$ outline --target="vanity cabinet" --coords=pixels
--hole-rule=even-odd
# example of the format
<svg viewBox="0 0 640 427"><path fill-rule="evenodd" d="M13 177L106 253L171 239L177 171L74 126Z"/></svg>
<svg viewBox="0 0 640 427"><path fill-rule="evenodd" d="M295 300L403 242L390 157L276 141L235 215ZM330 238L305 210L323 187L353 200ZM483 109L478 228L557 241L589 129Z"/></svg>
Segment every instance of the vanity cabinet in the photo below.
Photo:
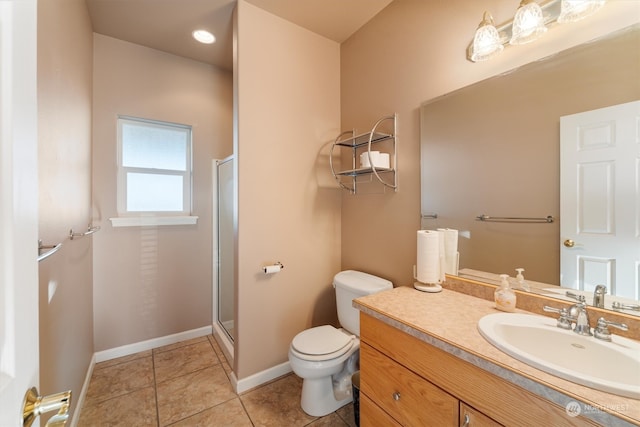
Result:
<svg viewBox="0 0 640 427"><path fill-rule="evenodd" d="M565 409L501 378L479 368L449 353L412 336L365 313L360 313L361 343L360 355L361 387L360 419L362 427L375 426L493 426L532 426L551 425L555 427L566 426L597 426L594 422L581 416L572 417L567 414Z"/></svg>
<svg viewBox="0 0 640 427"><path fill-rule="evenodd" d="M380 118L368 133L356 135L354 131L347 131L340 134L334 142L331 148L329 157L331 172L339 185L354 194L358 193L358 184L364 178L369 178L378 182L385 188L390 188L397 192L396 148L397 114ZM371 154L372 148L381 147L381 151L389 156L389 163L387 167L376 166L360 167L360 155L367 153ZM341 147L347 150L350 163L348 167L337 170L334 165L334 154L340 154ZM384 132L379 129L390 127L390 131Z"/></svg>

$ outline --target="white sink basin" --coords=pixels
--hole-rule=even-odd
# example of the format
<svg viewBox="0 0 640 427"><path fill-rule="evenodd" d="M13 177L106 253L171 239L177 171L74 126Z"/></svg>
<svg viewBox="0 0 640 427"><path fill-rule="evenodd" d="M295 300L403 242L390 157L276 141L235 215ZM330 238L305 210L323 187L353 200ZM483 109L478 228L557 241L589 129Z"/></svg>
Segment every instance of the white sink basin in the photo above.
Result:
<svg viewBox="0 0 640 427"><path fill-rule="evenodd" d="M478 324L479 331L484 338L500 350L521 361L548 373L585 386L623 396L640 399L640 342L621 337L612 332L612 342L608 342L591 337L578 335L572 331L557 328L555 319L538 315L515 313L495 313L483 317Z"/></svg>

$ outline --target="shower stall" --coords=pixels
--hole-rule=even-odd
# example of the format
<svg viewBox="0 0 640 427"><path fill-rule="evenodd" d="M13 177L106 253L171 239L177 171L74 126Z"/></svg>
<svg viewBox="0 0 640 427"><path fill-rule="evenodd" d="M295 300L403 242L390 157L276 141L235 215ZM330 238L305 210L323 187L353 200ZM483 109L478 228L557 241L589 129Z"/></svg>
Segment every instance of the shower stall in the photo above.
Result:
<svg viewBox="0 0 640 427"><path fill-rule="evenodd" d="M233 342L235 338L235 297L234 256L235 252L234 243L234 200L235 196L234 173L234 157L230 156L222 160L213 161L213 240L213 300L213 319L212 324L215 337L231 365L233 360Z"/></svg>

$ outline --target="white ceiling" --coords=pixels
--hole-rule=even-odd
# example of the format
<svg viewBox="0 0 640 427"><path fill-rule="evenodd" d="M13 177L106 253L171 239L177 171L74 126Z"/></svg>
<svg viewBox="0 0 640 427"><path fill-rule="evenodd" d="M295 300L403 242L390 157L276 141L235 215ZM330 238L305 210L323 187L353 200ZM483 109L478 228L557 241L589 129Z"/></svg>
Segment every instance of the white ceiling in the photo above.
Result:
<svg viewBox="0 0 640 427"><path fill-rule="evenodd" d="M232 13L237 0L86 0L94 32L214 65L228 70L232 69ZM393 0L246 0L256 6L321 35L340 43L345 40ZM207 29L216 36L216 43L209 45L199 44L191 36L193 29Z"/></svg>

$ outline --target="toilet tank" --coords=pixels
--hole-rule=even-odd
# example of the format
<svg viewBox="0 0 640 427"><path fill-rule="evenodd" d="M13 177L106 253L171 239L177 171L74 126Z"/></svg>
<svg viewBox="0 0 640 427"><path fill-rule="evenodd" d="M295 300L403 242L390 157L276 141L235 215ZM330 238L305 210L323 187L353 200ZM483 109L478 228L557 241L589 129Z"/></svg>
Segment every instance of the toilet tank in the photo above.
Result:
<svg viewBox="0 0 640 427"><path fill-rule="evenodd" d="M337 312L340 325L345 329L356 336L360 336L359 319L359 310L353 308L352 303L353 299L363 296L372 294L393 288L391 281L367 273L351 270L347 270L339 273L334 276L333 286L335 287L336 293Z"/></svg>

